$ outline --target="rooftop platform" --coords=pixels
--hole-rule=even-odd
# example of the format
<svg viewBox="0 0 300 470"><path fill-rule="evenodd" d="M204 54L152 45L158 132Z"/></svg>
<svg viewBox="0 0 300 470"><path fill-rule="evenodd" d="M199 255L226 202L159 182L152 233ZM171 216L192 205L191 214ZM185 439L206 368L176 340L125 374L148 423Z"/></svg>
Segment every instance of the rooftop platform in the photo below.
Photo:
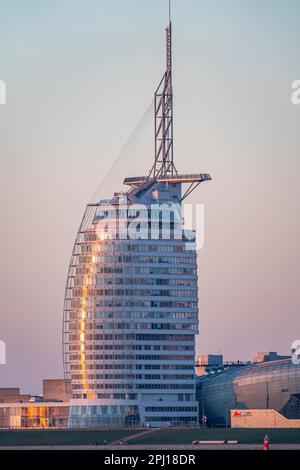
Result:
<svg viewBox="0 0 300 470"><path fill-rule="evenodd" d="M179 183L200 183L206 181L210 181L211 179L210 175L205 173L201 173L199 174L189 174L159 177L159 176L154 179L158 182ZM148 181L152 181L146 176L141 176L139 177L129 177L124 179L124 184L132 186L138 186Z"/></svg>

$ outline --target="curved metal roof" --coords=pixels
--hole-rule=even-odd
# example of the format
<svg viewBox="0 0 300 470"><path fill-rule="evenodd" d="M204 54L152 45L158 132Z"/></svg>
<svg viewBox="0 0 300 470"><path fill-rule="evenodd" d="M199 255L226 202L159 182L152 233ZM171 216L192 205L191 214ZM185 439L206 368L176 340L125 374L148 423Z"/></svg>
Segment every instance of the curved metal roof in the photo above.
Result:
<svg viewBox="0 0 300 470"><path fill-rule="evenodd" d="M289 371L293 369L296 373L300 373L300 366L293 363L291 359L284 359L282 360L272 361L254 364L251 365L229 370L224 370L213 373L210 373L204 376L197 378L197 383L213 380L218 382L232 380L236 378L251 378L251 377L269 374L276 374L285 370Z"/></svg>

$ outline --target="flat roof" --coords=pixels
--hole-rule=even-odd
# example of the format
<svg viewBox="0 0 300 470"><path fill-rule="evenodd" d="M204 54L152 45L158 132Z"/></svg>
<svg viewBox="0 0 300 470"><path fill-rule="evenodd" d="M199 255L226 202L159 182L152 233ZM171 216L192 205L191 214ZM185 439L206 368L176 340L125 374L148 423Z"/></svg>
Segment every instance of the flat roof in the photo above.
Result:
<svg viewBox="0 0 300 470"><path fill-rule="evenodd" d="M150 179L146 176L133 177L129 177L125 178L123 183L127 185L139 185L144 183L149 180L149 181L166 182L174 183L178 182L182 183L187 182L185 183L200 182L209 181L212 179L210 175L206 173L198 173L196 174L187 174L170 176L162 177L158 177Z"/></svg>

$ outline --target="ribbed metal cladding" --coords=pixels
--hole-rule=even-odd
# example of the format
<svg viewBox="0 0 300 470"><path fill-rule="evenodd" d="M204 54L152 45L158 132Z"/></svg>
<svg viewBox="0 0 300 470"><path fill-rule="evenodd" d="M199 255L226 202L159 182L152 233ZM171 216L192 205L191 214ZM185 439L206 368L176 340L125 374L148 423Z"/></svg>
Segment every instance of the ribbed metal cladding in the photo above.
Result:
<svg viewBox="0 0 300 470"><path fill-rule="evenodd" d="M273 409L280 412L288 418L300 418L300 365L294 365L291 359L285 359L242 367L238 369L205 376L197 379L197 396L199 403L200 416L205 415L211 423L220 424L229 424L230 414L230 409Z"/></svg>

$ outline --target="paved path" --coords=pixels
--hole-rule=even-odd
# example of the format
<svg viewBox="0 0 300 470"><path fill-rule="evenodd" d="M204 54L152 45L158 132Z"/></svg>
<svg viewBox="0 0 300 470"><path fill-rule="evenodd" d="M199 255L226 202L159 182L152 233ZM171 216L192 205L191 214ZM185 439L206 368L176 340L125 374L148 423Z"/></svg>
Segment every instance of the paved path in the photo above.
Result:
<svg viewBox="0 0 300 470"><path fill-rule="evenodd" d="M138 433L131 435L130 434L127 438L126 436L123 438L110 442L106 447L108 446L110 447L115 445L119 445L120 441L126 441L126 443L127 443L132 440L145 436L157 431L157 429L148 429L140 431ZM123 446L122 447L123 449Z"/></svg>

